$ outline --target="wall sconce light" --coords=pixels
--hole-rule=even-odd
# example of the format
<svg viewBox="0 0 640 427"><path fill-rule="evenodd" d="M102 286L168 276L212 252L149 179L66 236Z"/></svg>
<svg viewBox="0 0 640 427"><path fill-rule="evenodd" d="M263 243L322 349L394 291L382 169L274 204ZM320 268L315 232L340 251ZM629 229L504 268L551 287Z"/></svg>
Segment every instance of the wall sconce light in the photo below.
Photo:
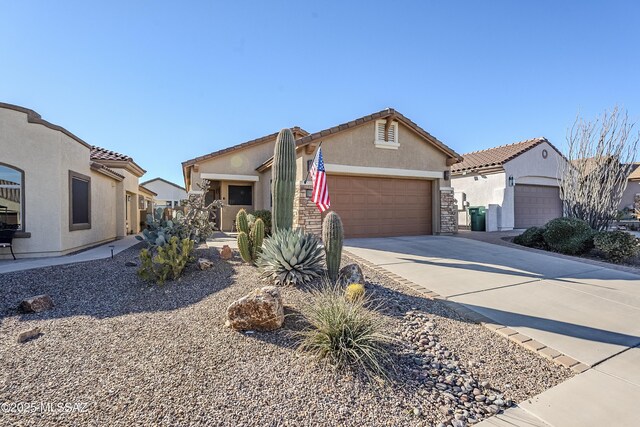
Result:
<svg viewBox="0 0 640 427"><path fill-rule="evenodd" d="M514 186L514 180L513 176L509 176L508 179L508 185L510 186Z"/></svg>
<svg viewBox="0 0 640 427"><path fill-rule="evenodd" d="M450 171L444 171L444 180L447 181L450 179Z"/></svg>

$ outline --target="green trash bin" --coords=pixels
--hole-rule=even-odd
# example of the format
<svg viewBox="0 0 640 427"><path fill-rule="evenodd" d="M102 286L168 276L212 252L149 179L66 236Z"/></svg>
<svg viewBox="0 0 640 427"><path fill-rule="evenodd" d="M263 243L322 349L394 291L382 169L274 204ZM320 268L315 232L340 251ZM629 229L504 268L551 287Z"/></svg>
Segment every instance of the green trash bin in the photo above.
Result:
<svg viewBox="0 0 640 427"><path fill-rule="evenodd" d="M486 225L485 221L486 215L486 208L482 206L478 207L469 207L469 211L471 226L471 231L486 231Z"/></svg>

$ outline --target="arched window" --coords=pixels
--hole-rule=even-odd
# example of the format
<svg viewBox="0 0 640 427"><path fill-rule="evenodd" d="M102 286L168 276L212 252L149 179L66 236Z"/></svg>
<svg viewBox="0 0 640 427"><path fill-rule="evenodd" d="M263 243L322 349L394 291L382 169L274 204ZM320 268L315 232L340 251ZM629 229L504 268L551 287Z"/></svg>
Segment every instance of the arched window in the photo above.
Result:
<svg viewBox="0 0 640 427"><path fill-rule="evenodd" d="M24 171L6 164L0 163L0 229L12 229L24 231Z"/></svg>

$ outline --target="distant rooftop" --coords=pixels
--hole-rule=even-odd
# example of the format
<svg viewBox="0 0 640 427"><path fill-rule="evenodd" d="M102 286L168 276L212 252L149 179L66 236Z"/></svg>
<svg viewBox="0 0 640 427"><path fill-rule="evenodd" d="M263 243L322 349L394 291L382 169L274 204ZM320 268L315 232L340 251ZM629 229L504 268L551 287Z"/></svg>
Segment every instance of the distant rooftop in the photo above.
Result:
<svg viewBox="0 0 640 427"><path fill-rule="evenodd" d="M536 138L483 150L468 153L462 155L463 161L459 163L452 165L452 173L485 169L502 165L536 146L541 143L545 142L550 143L547 139L543 137Z"/></svg>

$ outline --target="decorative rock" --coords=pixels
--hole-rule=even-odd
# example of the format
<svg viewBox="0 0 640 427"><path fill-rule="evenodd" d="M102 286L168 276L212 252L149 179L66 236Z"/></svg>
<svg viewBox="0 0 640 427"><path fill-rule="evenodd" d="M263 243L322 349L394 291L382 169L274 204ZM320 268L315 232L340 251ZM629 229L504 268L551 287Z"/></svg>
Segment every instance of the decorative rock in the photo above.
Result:
<svg viewBox="0 0 640 427"><path fill-rule="evenodd" d="M211 268L213 267L213 263L211 260L204 258L199 258L197 262L198 269L202 270L206 270Z"/></svg>
<svg viewBox="0 0 640 427"><path fill-rule="evenodd" d="M350 284L355 283L365 285L365 277L359 265L354 263L355 264L349 264L342 268L339 273L337 283L341 286L346 286Z"/></svg>
<svg viewBox="0 0 640 427"><path fill-rule="evenodd" d="M23 300L20 304L20 309L26 313L35 312L41 312L53 308L54 304L50 296L45 294L34 296L34 297Z"/></svg>
<svg viewBox="0 0 640 427"><path fill-rule="evenodd" d="M134 261L126 261L125 264L125 266L130 267L136 267L137 265L138 264Z"/></svg>
<svg viewBox="0 0 640 427"><path fill-rule="evenodd" d="M220 255L221 259L226 260L230 259L233 257L233 253L231 249L228 245L224 245L220 251Z"/></svg>
<svg viewBox="0 0 640 427"><path fill-rule="evenodd" d="M28 341L38 337L41 335L41 331L39 327L36 327L31 329L23 331L18 334L17 341L19 343L24 343Z"/></svg>
<svg viewBox="0 0 640 427"><path fill-rule="evenodd" d="M281 327L284 321L284 310L279 289L273 286L268 286L252 291L247 295L234 302L228 307L227 312L228 319L226 325L236 330L252 330L267 331L276 329Z"/></svg>

